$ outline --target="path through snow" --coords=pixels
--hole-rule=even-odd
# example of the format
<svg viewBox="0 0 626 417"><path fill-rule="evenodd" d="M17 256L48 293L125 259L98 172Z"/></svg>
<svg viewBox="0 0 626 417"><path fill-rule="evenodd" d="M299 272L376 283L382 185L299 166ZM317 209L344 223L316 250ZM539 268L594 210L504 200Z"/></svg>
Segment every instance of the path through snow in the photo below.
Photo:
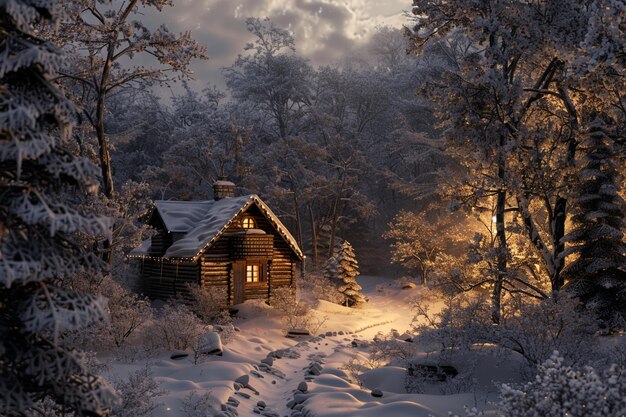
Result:
<svg viewBox="0 0 626 417"><path fill-rule="evenodd" d="M236 393L229 398L224 410L226 415L232 414L243 417L263 415L269 417L278 417L289 416L292 412L291 407L299 408L294 402L294 396L307 391L307 385L321 373L326 357L338 349L349 346L351 339L348 335L328 332L326 335L303 340L291 347L270 352L266 358L259 363L254 365L254 369L245 377L238 380L248 385L235 382Z"/></svg>

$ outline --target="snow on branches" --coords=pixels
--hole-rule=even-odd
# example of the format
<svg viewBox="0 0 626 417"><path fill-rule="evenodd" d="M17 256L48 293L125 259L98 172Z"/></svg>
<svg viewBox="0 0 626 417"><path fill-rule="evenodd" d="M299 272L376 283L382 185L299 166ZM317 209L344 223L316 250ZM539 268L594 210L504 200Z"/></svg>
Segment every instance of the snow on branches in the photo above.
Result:
<svg viewBox="0 0 626 417"><path fill-rule="evenodd" d="M336 256L329 258L326 265L325 276L331 280L338 282L338 290L343 296L343 304L350 306L354 306L366 301L361 291L361 286L357 283L356 278L359 274L359 267L353 247L349 242L344 240Z"/></svg>
<svg viewBox="0 0 626 417"><path fill-rule="evenodd" d="M0 25L3 35L0 50L0 329L2 336L0 344L0 414L10 416L26 414L40 400L47 400L83 414L104 415L116 401L116 394L106 382L91 374L85 358L76 351L62 346L58 342L59 333L80 328L104 319L106 305L102 298L76 292L62 287L63 280L79 272L98 276L103 266L98 257L86 250L81 238L98 235L110 237L109 220L83 214L68 207L66 197L73 193L79 196L94 189L94 167L86 160L74 157L65 147L73 124L75 111L71 104L50 81L65 59L57 47L36 37L34 25L59 18L61 2L47 0L11 0L0 3Z"/></svg>

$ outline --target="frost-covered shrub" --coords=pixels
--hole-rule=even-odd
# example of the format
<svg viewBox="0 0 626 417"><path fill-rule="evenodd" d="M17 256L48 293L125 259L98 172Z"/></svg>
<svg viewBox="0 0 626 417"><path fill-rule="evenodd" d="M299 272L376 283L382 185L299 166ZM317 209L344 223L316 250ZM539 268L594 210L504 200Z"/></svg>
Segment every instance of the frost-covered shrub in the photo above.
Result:
<svg viewBox="0 0 626 417"><path fill-rule="evenodd" d="M209 417L215 415L216 411L213 405L218 401L212 396L211 392L206 392L199 394L195 391L193 391L185 398L181 400L182 405L180 410L188 417Z"/></svg>
<svg viewBox="0 0 626 417"><path fill-rule="evenodd" d="M233 319L227 310L222 310L213 320L213 326L214 330L218 332L220 336L221 340L223 344L227 344L234 339L236 332Z"/></svg>
<svg viewBox="0 0 626 417"><path fill-rule="evenodd" d="M412 324L416 343L445 351L460 350L467 350L477 343L494 342L494 328L491 324L490 318L491 312L485 295L478 293L472 294L461 293L453 295L442 296L445 304L440 312L432 313L427 302L416 298L411 305L416 313Z"/></svg>
<svg viewBox="0 0 626 417"><path fill-rule="evenodd" d="M536 378L522 386L516 387L505 383L501 389L501 400L498 406L500 417L595 417L622 416L626 411L626 370L615 365L600 373L591 367L573 367L565 364L565 360L558 352L554 352L551 357L538 367L538 374Z"/></svg>
<svg viewBox="0 0 626 417"><path fill-rule="evenodd" d="M148 300L128 289L114 280L111 276L107 274L99 283L99 292L106 295L108 300L107 309L109 320L84 328L64 333L62 339L65 346L80 346L82 349L99 352L115 350L119 353L124 353L120 349L133 347L139 342L136 337L139 329L151 320L153 314Z"/></svg>
<svg viewBox="0 0 626 417"><path fill-rule="evenodd" d="M516 305L513 312L505 318L498 328L497 337L494 341L506 348L520 353L529 363L533 367L548 359L555 350L559 351L561 356L569 363L576 364L584 364L594 359L594 355L597 351L597 344L595 334L598 329L598 323L593 314L583 308L576 300L566 296L560 296L556 301L550 300L545 300L538 302L521 302Z"/></svg>
<svg viewBox="0 0 626 417"><path fill-rule="evenodd" d="M161 406L161 403L156 403L154 399L166 394L166 391L161 390L158 383L154 380L150 368L147 364L146 366L130 374L128 379L117 379L112 382L114 386L120 396L122 401L113 410L112 417L145 417L152 416L155 410Z"/></svg>
<svg viewBox="0 0 626 417"><path fill-rule="evenodd" d="M313 334L319 330L327 318L317 317L311 310L310 305L297 299L296 288L286 286L277 288L272 291L271 306L282 313L285 326L287 331L296 330L306 330Z"/></svg>
<svg viewBox="0 0 626 417"><path fill-rule="evenodd" d="M384 363L403 366L406 366L411 359L417 354L417 346L413 343L398 339L391 334L388 335L375 337L369 345L370 349L370 360L380 363Z"/></svg>
<svg viewBox="0 0 626 417"><path fill-rule="evenodd" d="M213 287L209 288L203 287L197 284L191 283L187 285L189 294L191 297L191 307L194 313L207 323L213 322L220 314L224 310L228 309L228 289L225 287Z"/></svg>
<svg viewBox="0 0 626 417"><path fill-rule="evenodd" d="M360 355L354 355L348 362L344 363L340 369L344 370L351 383L355 384L362 388L364 384L363 373L373 368L370 361L366 358Z"/></svg>
<svg viewBox="0 0 626 417"><path fill-rule="evenodd" d="M308 273L302 282L300 288L309 293L317 300L325 300L339 305L343 300L343 296L338 290L334 282L325 275L318 273Z"/></svg>
<svg viewBox="0 0 626 417"><path fill-rule="evenodd" d="M104 280L102 289L102 293L107 295L109 302L109 312L110 320L105 326L104 330L108 338L107 342L119 348L126 344L139 328L146 323L152 318L152 310L147 299L124 287L110 278Z"/></svg>
<svg viewBox="0 0 626 417"><path fill-rule="evenodd" d="M145 333L149 340L147 342L152 349L184 350L196 347L198 336L203 332L203 325L195 314L185 304L166 304L163 308L159 317L151 323L150 327Z"/></svg>
<svg viewBox="0 0 626 417"><path fill-rule="evenodd" d="M480 344L492 344L521 354L527 361L531 368L546 360L554 350L558 350L571 363L583 364L592 360L596 352L596 340L594 336L598 328L593 314L583 309L577 301L564 295L555 300L530 301L526 299L507 299L500 325L491 325L489 304L485 295L462 293L444 297L445 307L439 312L434 314L429 311L428 305L420 300L414 301L413 306L416 312L413 328L415 335L415 342L431 349L438 347L445 355L462 350L476 350ZM581 343L585 348L581 349Z"/></svg>

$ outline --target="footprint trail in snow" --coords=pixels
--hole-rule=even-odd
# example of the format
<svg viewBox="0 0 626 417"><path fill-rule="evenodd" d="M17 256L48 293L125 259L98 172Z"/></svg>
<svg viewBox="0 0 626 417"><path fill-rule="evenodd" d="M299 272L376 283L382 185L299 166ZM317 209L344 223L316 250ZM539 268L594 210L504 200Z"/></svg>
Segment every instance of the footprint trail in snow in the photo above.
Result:
<svg viewBox="0 0 626 417"><path fill-rule="evenodd" d="M329 332L328 336L324 335L303 340L291 347L270 352L265 359L254 365L254 369L248 374L237 378L234 383L235 392L222 407L219 417L241 417L254 416L277 417L301 417L302 402L306 399L307 383L312 381L323 371L324 359L336 349L347 344L343 336L335 337Z"/></svg>

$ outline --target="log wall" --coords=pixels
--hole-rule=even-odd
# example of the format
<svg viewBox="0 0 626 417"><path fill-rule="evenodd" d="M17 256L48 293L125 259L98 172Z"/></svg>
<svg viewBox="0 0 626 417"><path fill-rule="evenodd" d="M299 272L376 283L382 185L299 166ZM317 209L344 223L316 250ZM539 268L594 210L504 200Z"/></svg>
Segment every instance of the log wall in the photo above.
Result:
<svg viewBox="0 0 626 417"><path fill-rule="evenodd" d="M227 239L219 239L212 247L204 252L200 259L201 264L200 279L200 285L204 287L219 287L227 289L229 300L229 304L233 304L233 289L231 283L231 275L232 263L229 254L229 245Z"/></svg>
<svg viewBox="0 0 626 417"><path fill-rule="evenodd" d="M152 256L162 256L167 248L172 244L172 235L163 229L159 229L156 234L152 237L151 241L151 245L149 253Z"/></svg>
<svg viewBox="0 0 626 417"><path fill-rule="evenodd" d="M144 260L142 268L142 276L150 297L161 299L166 299L178 296L189 297L187 285L190 283L197 283L200 270L199 262L191 263L171 263L165 260L160 261Z"/></svg>

